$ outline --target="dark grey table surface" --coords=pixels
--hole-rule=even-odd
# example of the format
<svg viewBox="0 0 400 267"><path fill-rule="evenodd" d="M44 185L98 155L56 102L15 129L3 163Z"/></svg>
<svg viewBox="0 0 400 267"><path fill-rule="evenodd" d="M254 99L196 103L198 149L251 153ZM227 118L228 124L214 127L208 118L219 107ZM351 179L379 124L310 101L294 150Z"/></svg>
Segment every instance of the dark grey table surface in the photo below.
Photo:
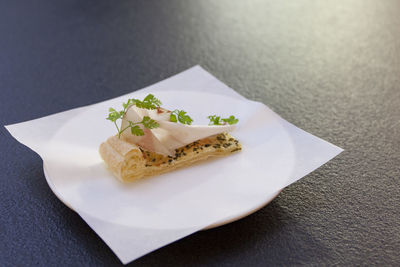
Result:
<svg viewBox="0 0 400 267"><path fill-rule="evenodd" d="M0 123L4 125L28 120L115 97L149 85L195 65L199 64L246 97L263 102L289 121L305 130L345 149L338 157L285 190L265 208L237 222L211 230L199 232L138 259L131 266L166 266L367 265L399 265L400 258L400 1L227 1L102 1L22 1L0 1ZM16 141L1 126L0 136L0 266L117 266L121 264L113 253L79 216L60 202L46 184L40 157Z"/></svg>

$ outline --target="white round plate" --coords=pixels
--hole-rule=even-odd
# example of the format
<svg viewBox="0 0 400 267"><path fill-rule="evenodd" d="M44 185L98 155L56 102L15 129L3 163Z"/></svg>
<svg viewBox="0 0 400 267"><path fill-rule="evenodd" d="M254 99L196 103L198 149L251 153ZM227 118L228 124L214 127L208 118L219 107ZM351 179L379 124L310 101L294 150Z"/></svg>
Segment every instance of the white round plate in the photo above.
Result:
<svg viewBox="0 0 400 267"><path fill-rule="evenodd" d="M243 147L242 151L220 159L216 159L161 175L126 184L121 183L107 170L98 153L99 144L115 133L114 125L105 119L109 107L119 108L128 97L114 99L91 106L61 126L55 135L51 137L44 160L44 172L49 186L59 199L75 211L115 225L147 229L183 229L197 227L208 229L238 220L262 208L276 197L288 180L295 163L295 153L289 135L281 124L281 119L261 103L208 93L173 91L155 93L168 109L183 109L191 115L195 124L207 124L206 116L217 114L225 117L232 114L239 118L239 123L232 135L239 139ZM146 94L134 93L130 97L143 98Z"/></svg>
<svg viewBox="0 0 400 267"><path fill-rule="evenodd" d="M261 204L257 207L241 214L237 214L233 216L230 218L225 218L222 220L212 224L204 228L203 230L207 230L211 229L231 223L241 219L253 213L254 213L264 207L268 204L281 193L282 189L266 198L265 202L259 203ZM62 198L58 195L57 191L53 189L52 185L50 182L50 177L48 176L45 164L44 163L43 168L45 177L49 185L52 190L61 201L68 207L73 210L74 210L72 207L67 204L69 203L64 202Z"/></svg>

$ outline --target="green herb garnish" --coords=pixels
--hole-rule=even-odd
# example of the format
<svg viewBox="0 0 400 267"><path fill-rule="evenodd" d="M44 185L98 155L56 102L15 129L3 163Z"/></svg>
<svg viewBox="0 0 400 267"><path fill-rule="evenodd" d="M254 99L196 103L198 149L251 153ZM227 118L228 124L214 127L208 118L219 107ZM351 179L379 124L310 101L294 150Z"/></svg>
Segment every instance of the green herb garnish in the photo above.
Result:
<svg viewBox="0 0 400 267"><path fill-rule="evenodd" d="M151 109L155 109L161 106L162 104L162 102L151 94L149 94L143 99L145 100L141 101L137 99L128 99L128 102L123 104L124 109L128 108L132 104L137 106L138 108Z"/></svg>
<svg viewBox="0 0 400 267"><path fill-rule="evenodd" d="M122 111L118 111L113 108L109 108L109 116L105 119L112 121L117 129L119 138L123 132L129 128L130 128L133 135L140 136L144 136L144 130L138 126L141 124L146 128L151 129L159 127L159 124L154 120L147 116L143 117L142 121L138 122L134 122L127 120L128 126L123 129L118 128L117 120L120 119L122 120L127 110L131 105L135 105L140 108L149 109L154 109L158 108L162 104L160 100L156 98L151 93L145 97L143 101L136 99L128 99L128 103L122 103L123 109Z"/></svg>
<svg viewBox="0 0 400 267"><path fill-rule="evenodd" d="M188 113L182 110L175 110L171 112L170 117L170 121L172 122L176 122L178 121L183 124L191 125L191 124L193 120L189 115L186 114Z"/></svg>
<svg viewBox="0 0 400 267"><path fill-rule="evenodd" d="M230 117L222 119L222 121L225 121L223 122L230 124L228 125L232 125L238 123L239 119L235 118L232 114Z"/></svg>
<svg viewBox="0 0 400 267"><path fill-rule="evenodd" d="M134 122L128 120L129 125L123 129L119 130L119 137L126 129L130 128L132 134L138 136L142 136L144 135L144 131L138 126L141 124L146 128L151 129L159 127L159 125L156 121L152 119L148 116L144 116L142 120L142 121L134 123Z"/></svg>
<svg viewBox="0 0 400 267"><path fill-rule="evenodd" d="M220 116L212 115L208 116L207 118L210 120L209 125L221 125L220 122Z"/></svg>
<svg viewBox="0 0 400 267"><path fill-rule="evenodd" d="M109 108L109 113L106 119L113 122L118 132L118 137L120 137L123 132L129 128L132 134L138 136L144 136L144 130L138 125L142 125L144 128L153 129L159 127L159 124L148 116L144 116L142 120L138 122L134 122L127 120L123 118L128 108L133 105L137 106L138 108L149 109L155 109L159 108L163 103L152 94L148 94L143 101L136 99L128 99L127 103L122 103L123 110L118 111L113 108ZM183 124L191 125L193 119L183 110L173 110L170 115L170 121L177 123L178 121ZM236 124L239 120L232 115L227 118L222 118L216 115L212 115L208 116L209 120L210 120L209 125L224 125L228 124L231 125ZM119 128L117 122L119 119L127 121L129 125L122 129Z"/></svg>
<svg viewBox="0 0 400 267"><path fill-rule="evenodd" d="M211 115L207 117L210 120L209 125L224 125L228 123L230 125L236 124L239 120L232 115L230 117L226 118L222 118L219 116L215 115Z"/></svg>

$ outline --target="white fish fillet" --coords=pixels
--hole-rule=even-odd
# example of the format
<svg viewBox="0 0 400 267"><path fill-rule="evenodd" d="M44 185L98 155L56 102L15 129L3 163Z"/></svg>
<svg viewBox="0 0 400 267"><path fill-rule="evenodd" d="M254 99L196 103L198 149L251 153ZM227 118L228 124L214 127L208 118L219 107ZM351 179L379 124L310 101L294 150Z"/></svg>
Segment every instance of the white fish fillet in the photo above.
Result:
<svg viewBox="0 0 400 267"><path fill-rule="evenodd" d="M147 150L166 155L174 155L177 148L184 146L200 139L224 132L230 132L235 129L235 125L217 125L213 126L203 125L187 125L179 123L170 122L170 111L163 109L150 110L138 108L135 106L131 106L127 111L121 123L121 129L123 129L129 125L128 121L137 122L142 120L144 116L148 116L158 122L160 126L154 129L149 129L145 128L140 125L144 132L144 136L138 136L132 135L130 131L127 130L122 133L121 137L122 139L131 143L139 145Z"/></svg>

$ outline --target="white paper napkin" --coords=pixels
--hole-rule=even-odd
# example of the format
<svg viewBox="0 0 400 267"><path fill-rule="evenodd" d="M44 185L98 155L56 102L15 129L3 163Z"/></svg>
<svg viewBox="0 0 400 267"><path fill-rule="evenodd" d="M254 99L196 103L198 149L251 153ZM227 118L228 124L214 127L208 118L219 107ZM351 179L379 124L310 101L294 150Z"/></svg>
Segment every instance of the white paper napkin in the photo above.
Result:
<svg viewBox="0 0 400 267"><path fill-rule="evenodd" d="M342 149L303 131L284 120L263 104L248 100L225 85L200 67L196 66L170 78L130 94L96 104L63 112L27 122L6 126L13 137L39 154L43 160L47 182L57 197L81 216L88 224L107 244L121 260L125 264L161 247L209 226L237 219L258 209L274 197L278 191L308 174L340 153ZM166 108L186 110L194 118L196 123L206 123L206 116L215 114L226 116L233 114L240 119L237 130L232 133L243 144L243 151L224 158L207 162L159 176L141 180L130 184L122 184L109 173L98 154L97 150L100 143L115 133L113 125L105 119L108 107L117 107L129 97L140 98L151 92L162 100Z"/></svg>

